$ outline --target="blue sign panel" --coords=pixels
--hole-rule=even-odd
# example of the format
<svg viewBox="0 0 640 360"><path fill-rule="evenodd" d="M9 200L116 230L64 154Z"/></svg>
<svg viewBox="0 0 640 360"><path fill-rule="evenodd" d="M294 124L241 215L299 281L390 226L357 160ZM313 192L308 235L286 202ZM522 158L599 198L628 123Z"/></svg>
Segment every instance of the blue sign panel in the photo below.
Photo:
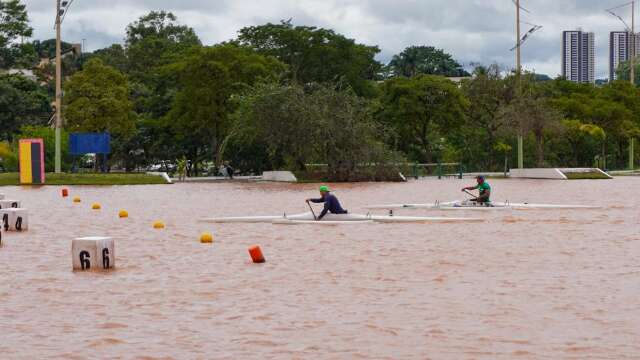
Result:
<svg viewBox="0 0 640 360"><path fill-rule="evenodd" d="M101 154L110 154L111 150L110 145L110 133L72 133L69 140L70 152L73 155L81 155L90 153Z"/></svg>

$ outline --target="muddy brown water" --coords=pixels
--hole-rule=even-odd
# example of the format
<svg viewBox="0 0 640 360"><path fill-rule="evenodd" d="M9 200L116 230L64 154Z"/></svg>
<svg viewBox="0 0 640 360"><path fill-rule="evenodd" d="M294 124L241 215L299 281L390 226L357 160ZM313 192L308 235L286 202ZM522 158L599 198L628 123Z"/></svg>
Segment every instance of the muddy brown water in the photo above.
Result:
<svg viewBox="0 0 640 360"><path fill-rule="evenodd" d="M401 211L408 215L482 216L485 223L405 224L371 224L340 226L289 226L265 224L200 224L196 219L211 216L290 214L307 211L303 199L316 195L316 184L233 183L106 187L70 187L71 196L81 196L81 205L60 197L60 187L22 188L0 187L5 196L20 199L30 210L30 231L6 234L0 252L0 359L66 358L71 359L102 358L239 359L259 358L334 359L639 359L640 353L640 178L629 177L606 181L492 180L495 200L602 205L599 210L570 210L467 212ZM397 184L341 184L332 186L345 207L354 212L365 212L362 206L373 203L426 202L463 198L459 190L468 180L432 180ZM108 273L84 273L71 271L71 238L94 235L112 236L116 241L116 270ZM259 243L268 262L252 265L246 248ZM216 237L213 246L198 243L202 231L212 231ZM166 221L166 230L151 229L154 220ZM131 218L118 219L118 209L127 209ZM92 202L101 202L102 211L90 210Z"/></svg>

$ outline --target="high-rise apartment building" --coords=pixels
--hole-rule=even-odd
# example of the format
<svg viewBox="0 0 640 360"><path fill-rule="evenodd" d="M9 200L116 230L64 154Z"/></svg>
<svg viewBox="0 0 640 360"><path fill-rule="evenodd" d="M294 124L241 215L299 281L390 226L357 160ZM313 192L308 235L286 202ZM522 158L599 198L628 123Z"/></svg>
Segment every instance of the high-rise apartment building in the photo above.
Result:
<svg viewBox="0 0 640 360"><path fill-rule="evenodd" d="M617 72L619 65L629 60L631 55L634 51L631 33L624 31L614 31L610 33L609 52L609 57L610 61L609 66L609 79L612 81L618 79ZM637 33L635 36L635 51L637 54L637 49L640 49L640 37Z"/></svg>
<svg viewBox="0 0 640 360"><path fill-rule="evenodd" d="M574 31L564 31L562 42L562 76L568 80L575 82L586 83L595 83L595 37L593 32L584 32L581 30Z"/></svg>

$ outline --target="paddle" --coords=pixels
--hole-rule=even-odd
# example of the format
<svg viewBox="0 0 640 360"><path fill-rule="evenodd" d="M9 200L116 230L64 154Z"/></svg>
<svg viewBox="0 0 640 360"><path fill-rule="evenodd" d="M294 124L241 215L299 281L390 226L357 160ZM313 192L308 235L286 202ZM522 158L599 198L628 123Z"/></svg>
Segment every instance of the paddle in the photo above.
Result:
<svg viewBox="0 0 640 360"><path fill-rule="evenodd" d="M468 190L464 189L463 191L475 199L476 198L478 197L472 193L471 194Z"/></svg>
<svg viewBox="0 0 640 360"><path fill-rule="evenodd" d="M311 206L309 201L307 200L306 202L309 207L314 218L314 220L317 220L317 217L312 206Z"/></svg>

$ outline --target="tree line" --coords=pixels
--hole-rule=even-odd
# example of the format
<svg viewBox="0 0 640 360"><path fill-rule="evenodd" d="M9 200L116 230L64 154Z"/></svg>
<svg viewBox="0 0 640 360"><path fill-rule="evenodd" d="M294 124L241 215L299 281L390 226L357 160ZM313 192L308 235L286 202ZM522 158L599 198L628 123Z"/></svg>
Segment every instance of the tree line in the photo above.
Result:
<svg viewBox="0 0 640 360"><path fill-rule="evenodd" d="M203 44L193 29L184 25L170 12L152 11L127 26L125 41L87 54L66 56L62 64L65 76L63 106L64 134L81 131L108 132L112 135L112 165L131 171L155 164L173 164L179 159L188 160L190 175L206 174L226 160L242 173L257 173L271 169L288 169L313 177L339 181L388 179L402 163L463 162L467 171L500 171L515 160L516 136L524 136L526 166L605 166L619 169L627 164L629 140L638 136L640 125L640 92L628 82L618 81L599 87L524 73L520 78L496 65L476 66L471 75L450 55L431 46L410 46L385 64L376 60L380 48L359 43L329 29L295 25L292 21L242 28L234 40L209 46ZM17 41L32 36L25 8L18 0L0 1L0 68L34 68L37 82L18 75L0 75L0 152L5 170L15 169L15 145L18 138L36 136L46 138L48 166L52 166L53 132L48 125L53 111L53 63L39 64L39 59L52 57L52 41ZM65 170L70 167L70 157L65 154ZM457 83L451 77L464 78Z"/></svg>

